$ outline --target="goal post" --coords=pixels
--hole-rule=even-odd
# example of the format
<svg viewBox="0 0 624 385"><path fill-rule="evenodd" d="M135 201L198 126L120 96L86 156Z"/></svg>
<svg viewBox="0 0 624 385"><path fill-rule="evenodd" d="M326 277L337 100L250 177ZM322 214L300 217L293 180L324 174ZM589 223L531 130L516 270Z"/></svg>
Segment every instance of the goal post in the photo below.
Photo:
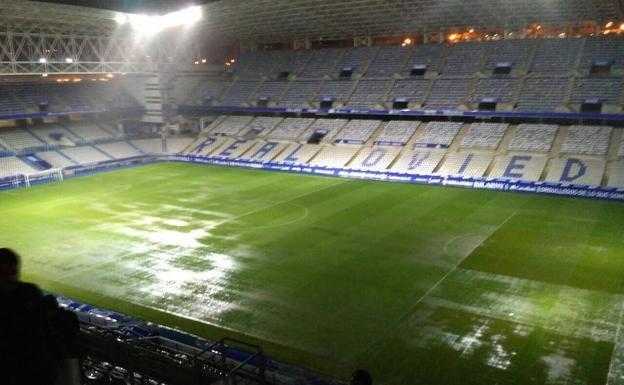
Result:
<svg viewBox="0 0 624 385"><path fill-rule="evenodd" d="M31 173L23 175L24 179L24 183L25 187L30 187L33 183L44 182L62 182L64 179L63 170L59 168L52 169Z"/></svg>

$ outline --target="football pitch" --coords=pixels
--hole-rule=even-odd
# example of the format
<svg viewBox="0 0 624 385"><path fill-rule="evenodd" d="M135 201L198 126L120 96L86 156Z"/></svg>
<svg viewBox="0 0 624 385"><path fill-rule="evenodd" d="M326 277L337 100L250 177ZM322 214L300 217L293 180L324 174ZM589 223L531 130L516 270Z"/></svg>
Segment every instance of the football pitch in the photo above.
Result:
<svg viewBox="0 0 624 385"><path fill-rule="evenodd" d="M621 329L624 311L624 204L615 202L353 180L178 163L161 163L71 179L64 182L0 192L2 246L11 247L23 255L23 277L55 293L211 338L234 336L262 344L271 357L344 379L357 367L368 368L378 384L395 385L430 384L624 384L624 333Z"/></svg>

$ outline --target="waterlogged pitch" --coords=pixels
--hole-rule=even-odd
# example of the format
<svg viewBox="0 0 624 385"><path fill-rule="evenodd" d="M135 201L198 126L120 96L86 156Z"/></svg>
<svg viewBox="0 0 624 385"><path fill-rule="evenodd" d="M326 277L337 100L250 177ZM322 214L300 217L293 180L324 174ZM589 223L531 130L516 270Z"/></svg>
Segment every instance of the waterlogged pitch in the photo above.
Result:
<svg viewBox="0 0 624 385"><path fill-rule="evenodd" d="M624 203L340 179L175 163L164 163L83 177L59 183L0 193L2 245L13 247L24 255L24 277L60 294L209 337L236 336L264 345L272 357L343 378L358 366L370 369L378 384L624 384L624 332L620 330L624 311Z"/></svg>

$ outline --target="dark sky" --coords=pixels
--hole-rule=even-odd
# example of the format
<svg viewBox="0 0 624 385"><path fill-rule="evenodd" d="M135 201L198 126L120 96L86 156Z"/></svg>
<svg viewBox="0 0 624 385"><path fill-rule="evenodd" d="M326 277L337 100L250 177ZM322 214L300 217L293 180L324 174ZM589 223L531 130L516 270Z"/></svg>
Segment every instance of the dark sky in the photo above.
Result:
<svg viewBox="0 0 624 385"><path fill-rule="evenodd" d="M187 6L207 3L216 1L218 0L50 0L44 2L53 3L75 5L92 7L104 9L128 12L137 13L163 13L177 10ZM35 0L39 2L44 0Z"/></svg>

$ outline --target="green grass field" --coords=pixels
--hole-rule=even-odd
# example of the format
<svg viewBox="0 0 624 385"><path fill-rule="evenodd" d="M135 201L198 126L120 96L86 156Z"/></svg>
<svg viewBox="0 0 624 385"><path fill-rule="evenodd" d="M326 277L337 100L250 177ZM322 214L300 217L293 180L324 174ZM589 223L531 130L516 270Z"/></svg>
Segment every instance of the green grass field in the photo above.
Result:
<svg viewBox="0 0 624 385"><path fill-rule="evenodd" d="M162 163L72 179L64 182L0 193L2 245L14 248L24 256L23 279L39 283L42 287L80 300L209 337L236 336L261 343L274 358L345 379L355 367L368 367L378 384L624 384L624 332L620 331L624 310L624 203L352 180L177 163Z"/></svg>

